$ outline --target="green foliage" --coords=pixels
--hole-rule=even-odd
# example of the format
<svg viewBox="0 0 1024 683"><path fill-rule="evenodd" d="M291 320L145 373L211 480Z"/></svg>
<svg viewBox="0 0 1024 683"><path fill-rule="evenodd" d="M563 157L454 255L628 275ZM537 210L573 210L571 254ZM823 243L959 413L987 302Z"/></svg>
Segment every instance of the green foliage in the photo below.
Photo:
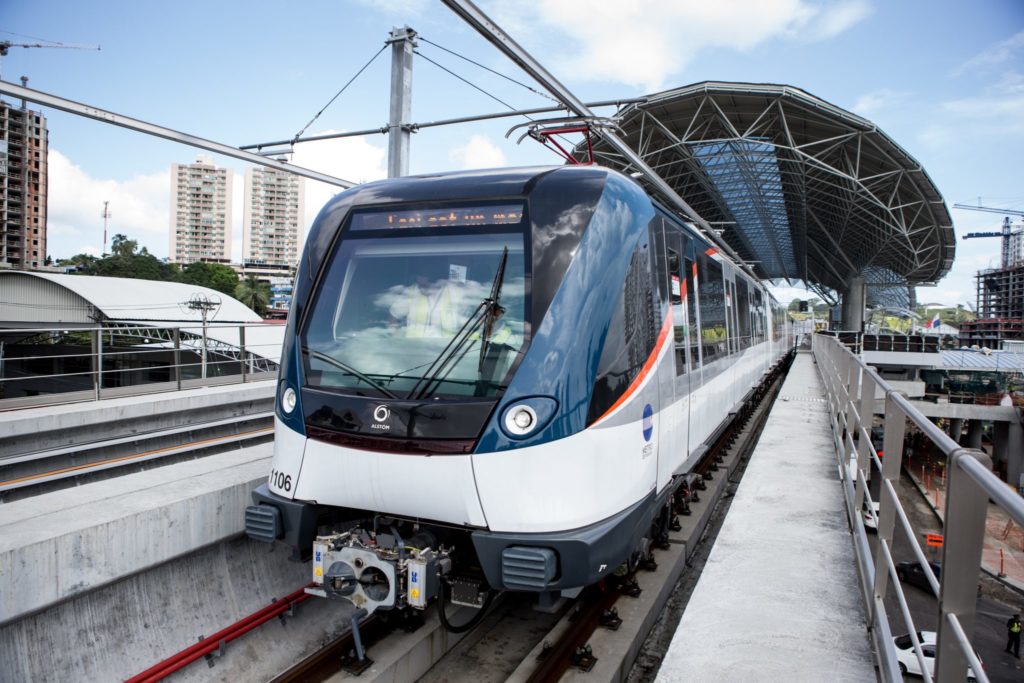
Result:
<svg viewBox="0 0 1024 683"><path fill-rule="evenodd" d="M262 317L266 315L267 308L270 300L270 283L262 282L254 275L246 275L242 281L238 283L233 295L237 299L250 308Z"/></svg>
<svg viewBox="0 0 1024 683"><path fill-rule="evenodd" d="M239 283L238 276L233 269L224 264L203 262L196 262L186 265L181 273L181 280L188 284L193 284L210 288L230 296L235 296L235 290Z"/></svg>
<svg viewBox="0 0 1024 683"><path fill-rule="evenodd" d="M131 278L151 280L174 281L179 280L179 271L177 266L165 262L150 254L145 247L139 250L137 241L128 239L124 234L115 234L112 239L112 253L102 258L97 258L87 254L79 254L60 262L64 265L80 265L77 274L112 277Z"/></svg>

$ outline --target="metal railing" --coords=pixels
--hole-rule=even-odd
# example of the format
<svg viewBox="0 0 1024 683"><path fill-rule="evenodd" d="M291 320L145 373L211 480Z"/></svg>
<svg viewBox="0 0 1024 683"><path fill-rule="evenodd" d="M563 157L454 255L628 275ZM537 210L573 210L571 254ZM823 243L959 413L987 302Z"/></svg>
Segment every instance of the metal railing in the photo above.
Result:
<svg viewBox="0 0 1024 683"><path fill-rule="evenodd" d="M102 327L12 329L3 331L8 340L17 336L17 342L0 343L0 410L178 390L189 388L272 379L276 375L284 329L284 325L259 323L217 325L200 323L164 327L124 323Z"/></svg>
<svg viewBox="0 0 1024 683"><path fill-rule="evenodd" d="M867 365L834 337L813 335L812 350L826 388L837 455L855 545L862 592L883 680L901 681L884 601L890 579L926 683L931 680L892 556L893 533L897 522L938 599L939 617L934 681L945 683L965 681L968 663L977 681L989 681L967 635L974 632L978 585L989 498L1001 507L1019 524L1024 526L1024 501L992 473L990 456L981 451L961 447ZM908 421L921 431L948 460L948 490L945 506L941 580L935 577L897 495L895 484L900 478L905 431ZM872 558L861 512L865 501L872 503L867 486L872 467L881 473L877 535L877 554ZM884 414L883 460L874 449L870 432L875 412ZM884 396L884 410L875 410L878 392Z"/></svg>

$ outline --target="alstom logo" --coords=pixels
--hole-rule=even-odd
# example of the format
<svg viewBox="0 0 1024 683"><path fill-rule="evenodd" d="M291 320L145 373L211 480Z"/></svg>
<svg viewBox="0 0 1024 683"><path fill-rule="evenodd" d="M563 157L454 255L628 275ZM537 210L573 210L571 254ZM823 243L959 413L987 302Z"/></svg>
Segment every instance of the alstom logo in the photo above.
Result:
<svg viewBox="0 0 1024 683"><path fill-rule="evenodd" d="M373 419L375 420L375 424L371 424L369 428L386 431L390 429L390 425L385 424L390 415L390 409L385 405L378 405L373 412Z"/></svg>

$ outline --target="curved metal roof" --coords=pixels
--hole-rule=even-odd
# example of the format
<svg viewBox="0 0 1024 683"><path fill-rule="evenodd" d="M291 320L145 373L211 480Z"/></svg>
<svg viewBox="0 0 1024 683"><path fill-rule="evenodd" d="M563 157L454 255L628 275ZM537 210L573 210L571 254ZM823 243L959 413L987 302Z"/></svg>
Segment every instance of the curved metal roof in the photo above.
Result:
<svg viewBox="0 0 1024 683"><path fill-rule="evenodd" d="M620 110L615 118L627 142L707 221L765 279L802 280L832 302L853 276L864 276L871 301L906 302L912 286L935 283L951 269L956 248L951 218L942 196L919 163L874 124L798 89L784 85L705 82L649 96ZM629 172L628 163L600 140L595 145L595 157L600 163ZM586 159L586 146L575 149L577 158Z"/></svg>
<svg viewBox="0 0 1024 683"><path fill-rule="evenodd" d="M187 309L183 304L196 294L219 299L222 305L209 318L214 323L263 322L256 313L237 300L205 287L180 283L123 278L16 271L0 271L0 322L78 323L125 322L132 321L201 323L202 317L199 311Z"/></svg>

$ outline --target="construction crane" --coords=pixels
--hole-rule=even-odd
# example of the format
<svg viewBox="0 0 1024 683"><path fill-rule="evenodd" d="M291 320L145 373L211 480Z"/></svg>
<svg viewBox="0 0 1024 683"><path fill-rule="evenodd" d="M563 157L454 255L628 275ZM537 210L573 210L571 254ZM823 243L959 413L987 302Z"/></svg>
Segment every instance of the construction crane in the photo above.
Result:
<svg viewBox="0 0 1024 683"><path fill-rule="evenodd" d="M0 42L0 58L7 56L11 47L28 48L50 48L65 49L88 50L101 50L101 46L97 45L70 45L49 41L53 44L39 43L16 43L8 40L4 40Z"/></svg>
<svg viewBox="0 0 1024 683"><path fill-rule="evenodd" d="M1023 231L1013 232L1010 216L1005 216L1000 231L974 232L964 235L962 239L989 237L1002 237L1001 268L1004 270L1014 265L1014 260L1011 252L1012 240L1014 236L1021 235ZM994 213L1009 214L1019 216L1024 216L1024 211L982 206L979 199L979 205L955 204L954 208Z"/></svg>

